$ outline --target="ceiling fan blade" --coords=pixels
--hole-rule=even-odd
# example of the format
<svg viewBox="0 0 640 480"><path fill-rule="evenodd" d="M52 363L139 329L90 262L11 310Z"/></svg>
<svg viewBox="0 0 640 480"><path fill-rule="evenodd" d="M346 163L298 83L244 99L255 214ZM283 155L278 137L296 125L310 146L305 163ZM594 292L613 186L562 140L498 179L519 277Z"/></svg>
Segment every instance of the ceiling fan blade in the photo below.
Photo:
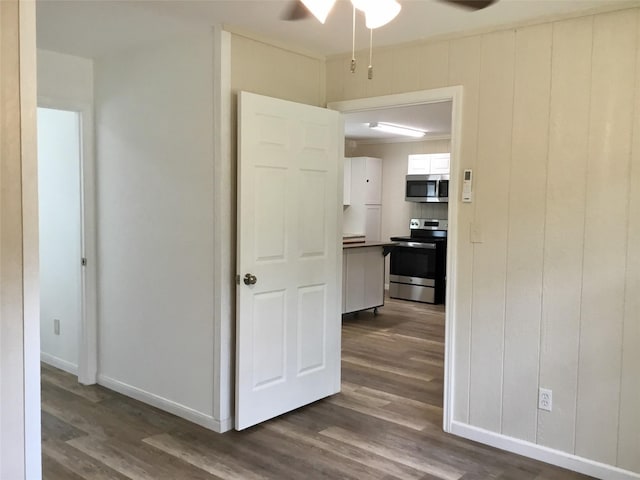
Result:
<svg viewBox="0 0 640 480"><path fill-rule="evenodd" d="M312 16L308 9L304 5L300 0L291 0L290 5L287 10L282 16L282 19L288 21L293 21L300 20L308 18Z"/></svg>
<svg viewBox="0 0 640 480"><path fill-rule="evenodd" d="M483 9L491 5L498 0L441 0L447 3L460 6L469 9L474 10L478 10Z"/></svg>

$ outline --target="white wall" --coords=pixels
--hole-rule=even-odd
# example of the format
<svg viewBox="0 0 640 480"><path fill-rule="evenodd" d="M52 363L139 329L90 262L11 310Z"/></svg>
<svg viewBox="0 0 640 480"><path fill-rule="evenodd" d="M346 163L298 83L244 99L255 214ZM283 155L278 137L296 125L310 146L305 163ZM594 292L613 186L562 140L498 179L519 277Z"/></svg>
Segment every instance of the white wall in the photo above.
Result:
<svg viewBox="0 0 640 480"><path fill-rule="evenodd" d="M77 112L38 108L38 193L39 209L40 293L41 350L43 360L72 373L77 373L79 332L81 317L81 217L80 184L80 118ZM59 335L54 334L54 318L60 321Z"/></svg>
<svg viewBox="0 0 640 480"><path fill-rule="evenodd" d="M91 105L93 101L93 62L89 59L39 49L37 53L38 79L38 98L53 99L58 103L78 104L83 103Z"/></svg>
<svg viewBox="0 0 640 480"><path fill-rule="evenodd" d="M524 440L528 454L549 452L535 445L553 448L556 460L574 454L585 466L603 474L594 462L640 473L640 308L638 279L640 275L640 10L636 8L426 43L380 49L375 56L377 76L369 82L364 75L351 75L346 67L348 55L330 59L327 64L327 98L334 101L454 85L464 86L463 127L460 169L474 168L475 203L459 205L457 219L460 240L456 256L454 417L462 432L478 432L485 441L491 437L502 445L524 445L508 439ZM553 411L549 413L537 409L538 386L553 389ZM470 243L470 228L475 228L478 242Z"/></svg>
<svg viewBox="0 0 640 480"><path fill-rule="evenodd" d="M195 34L146 48L122 52L95 60L95 83L98 179L99 278L99 383L154 404L202 424L213 427L213 229L213 37L211 33Z"/></svg>

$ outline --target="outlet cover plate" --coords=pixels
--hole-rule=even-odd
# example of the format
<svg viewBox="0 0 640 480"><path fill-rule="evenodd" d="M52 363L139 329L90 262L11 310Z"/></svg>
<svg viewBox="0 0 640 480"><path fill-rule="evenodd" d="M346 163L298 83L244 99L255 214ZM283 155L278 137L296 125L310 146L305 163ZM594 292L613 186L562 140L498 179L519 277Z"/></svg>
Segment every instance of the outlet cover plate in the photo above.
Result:
<svg viewBox="0 0 640 480"><path fill-rule="evenodd" d="M539 391L538 408L545 411L552 412L552 390L543 388L540 388Z"/></svg>

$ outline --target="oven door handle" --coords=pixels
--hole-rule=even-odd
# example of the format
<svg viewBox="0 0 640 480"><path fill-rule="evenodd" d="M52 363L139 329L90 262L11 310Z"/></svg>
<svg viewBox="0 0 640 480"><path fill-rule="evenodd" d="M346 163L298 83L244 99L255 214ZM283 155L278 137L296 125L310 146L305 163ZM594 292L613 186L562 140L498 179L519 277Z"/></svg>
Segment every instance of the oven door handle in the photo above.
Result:
<svg viewBox="0 0 640 480"><path fill-rule="evenodd" d="M434 243L409 242L408 242L397 242L396 245L398 247L408 247L413 248L428 249L432 250L436 249L436 244Z"/></svg>

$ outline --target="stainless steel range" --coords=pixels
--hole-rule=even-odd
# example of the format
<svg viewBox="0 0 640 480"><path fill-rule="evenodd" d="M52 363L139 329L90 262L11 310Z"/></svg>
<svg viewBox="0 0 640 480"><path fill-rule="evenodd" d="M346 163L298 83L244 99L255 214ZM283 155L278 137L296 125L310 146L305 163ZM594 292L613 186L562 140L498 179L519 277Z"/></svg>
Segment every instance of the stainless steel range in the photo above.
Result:
<svg viewBox="0 0 640 480"><path fill-rule="evenodd" d="M398 242L391 252L390 261L390 276L389 293L391 298L396 298L434 304L444 303L446 279L446 253L448 221L436 219L410 219L410 237L391 237L391 241Z"/></svg>

